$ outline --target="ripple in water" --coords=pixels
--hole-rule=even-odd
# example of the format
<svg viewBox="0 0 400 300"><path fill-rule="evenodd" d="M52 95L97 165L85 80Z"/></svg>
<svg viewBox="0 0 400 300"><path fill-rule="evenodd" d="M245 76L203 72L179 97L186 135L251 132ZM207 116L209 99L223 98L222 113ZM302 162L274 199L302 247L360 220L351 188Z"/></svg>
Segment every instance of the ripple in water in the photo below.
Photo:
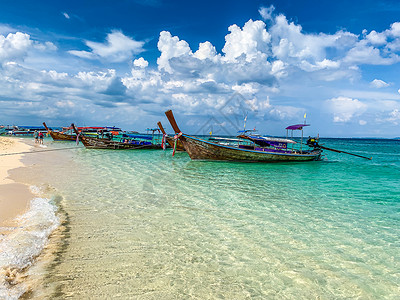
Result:
<svg viewBox="0 0 400 300"><path fill-rule="evenodd" d="M400 247L400 207L399 164L393 147L398 147L397 143L383 145L379 142L367 140L346 142L342 140L328 140L326 146L345 150L376 153L372 162L329 152L327 162L272 164L247 164L190 161L186 153L177 153L173 159L170 151L102 151L81 149L74 153L71 161L51 170L49 182L62 192L69 219L68 244L59 256L57 263L48 268L44 287L49 297L83 299L91 298L178 299L186 298L209 299L221 298L234 299L306 299L313 298L336 299L394 299L399 295Z"/></svg>

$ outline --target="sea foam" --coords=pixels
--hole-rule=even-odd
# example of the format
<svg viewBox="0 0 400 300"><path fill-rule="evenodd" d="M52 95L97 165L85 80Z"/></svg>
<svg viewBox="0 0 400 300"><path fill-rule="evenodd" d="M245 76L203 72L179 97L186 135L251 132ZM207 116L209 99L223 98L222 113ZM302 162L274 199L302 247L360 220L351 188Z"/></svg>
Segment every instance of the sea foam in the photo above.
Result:
<svg viewBox="0 0 400 300"><path fill-rule="evenodd" d="M16 219L18 226L11 232L7 235L0 237L0 299L17 299L28 291L28 286L24 283L25 271L34 263L35 259L41 252L47 243L49 235L59 226L60 220L56 214L57 208L51 199L36 197L31 200L29 210L24 214L20 216ZM38 193L40 189L36 187L31 187L32 191Z"/></svg>

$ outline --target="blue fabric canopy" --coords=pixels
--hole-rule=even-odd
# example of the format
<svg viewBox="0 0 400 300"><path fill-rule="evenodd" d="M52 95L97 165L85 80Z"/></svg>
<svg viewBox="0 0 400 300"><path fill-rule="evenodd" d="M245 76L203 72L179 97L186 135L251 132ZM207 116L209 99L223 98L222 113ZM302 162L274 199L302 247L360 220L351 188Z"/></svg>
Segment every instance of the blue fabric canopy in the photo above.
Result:
<svg viewBox="0 0 400 300"><path fill-rule="evenodd" d="M152 136L140 135L125 134L121 135L124 137L135 138L148 140L152 140L153 138Z"/></svg>

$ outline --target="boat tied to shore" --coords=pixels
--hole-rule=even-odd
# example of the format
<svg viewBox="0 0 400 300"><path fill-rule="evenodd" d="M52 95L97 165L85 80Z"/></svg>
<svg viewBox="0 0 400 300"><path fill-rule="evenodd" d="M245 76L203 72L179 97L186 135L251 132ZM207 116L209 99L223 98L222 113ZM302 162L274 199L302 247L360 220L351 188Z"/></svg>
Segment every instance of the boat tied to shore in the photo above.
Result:
<svg viewBox="0 0 400 300"><path fill-rule="evenodd" d="M44 133L46 135L47 131L44 127L36 126L18 126L14 125L12 126L2 126L2 128L0 128L0 134L2 135L21 136L33 136L35 131Z"/></svg>
<svg viewBox="0 0 400 300"><path fill-rule="evenodd" d="M95 137L80 133L73 123L71 125L77 137L77 142L81 141L85 148L92 149L101 149L124 150L151 149L162 149L161 144L158 140L154 138L154 134L152 135L128 134L124 133L114 136L111 134L104 135L103 138Z"/></svg>
<svg viewBox="0 0 400 300"><path fill-rule="evenodd" d="M241 132L237 139L225 138L215 138L207 140L192 136L182 133L177 124L171 110L165 111L165 113L173 129L181 141L184 147L192 160L213 160L234 161L257 162L273 162L296 161L312 161L321 159L322 150L318 148L311 148L311 150L295 149L288 149L288 144L297 144L292 140L286 139L265 137L247 134L247 132ZM299 127L298 130L304 129Z"/></svg>
<svg viewBox="0 0 400 300"><path fill-rule="evenodd" d="M174 149L173 152L174 155L175 151L185 151L185 149L180 139L179 140L177 136L171 137L170 135L169 137L162 125L161 122L158 122L157 124L159 128L163 135L162 146L164 150L167 144Z"/></svg>
<svg viewBox="0 0 400 300"><path fill-rule="evenodd" d="M318 139L313 138L309 138L306 144L303 144L303 128L310 125L306 124L298 124L286 127L286 131L291 131L293 136L293 131L297 130L301 130L301 138L300 147L295 148L294 145L298 143L291 139L285 138L266 137L249 133L251 131L241 131L237 138L212 138L208 140L182 133L177 124L172 111L168 109L165 113L173 129L178 136L184 147L192 160L240 161L245 162L300 162L321 160L322 153L323 149L340 153L348 154L367 159L372 159L363 156L347 152L326 147L319 144ZM305 150L303 146L309 146Z"/></svg>
<svg viewBox="0 0 400 300"><path fill-rule="evenodd" d="M63 128L63 131L59 132L60 131L55 131L49 128L48 127L44 121L43 124L48 133L53 139L55 141L75 141L76 139L76 135L71 132L72 128L71 127L67 128Z"/></svg>
<svg viewBox="0 0 400 300"><path fill-rule="evenodd" d="M78 132L87 136L101 138L107 138L110 136L114 136L119 135L123 132L120 128L114 127L100 127L86 126L84 127L77 127ZM62 131L56 131L49 128L44 121L43 124L48 134L52 137L54 141L74 141L78 138L76 134L71 126L62 128Z"/></svg>

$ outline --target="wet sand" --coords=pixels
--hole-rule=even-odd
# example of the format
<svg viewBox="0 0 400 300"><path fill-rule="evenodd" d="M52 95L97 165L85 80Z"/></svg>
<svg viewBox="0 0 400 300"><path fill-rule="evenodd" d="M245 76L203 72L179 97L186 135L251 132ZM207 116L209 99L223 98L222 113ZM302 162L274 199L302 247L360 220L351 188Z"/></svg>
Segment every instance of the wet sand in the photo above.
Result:
<svg viewBox="0 0 400 300"><path fill-rule="evenodd" d="M49 178L48 167L56 165L60 158L55 152L47 153L47 145L38 145L30 138L8 137L0 137L0 299L49 299L40 294L43 280L47 268L54 260L54 256L64 239L63 232L64 226L60 226L64 216L62 212L58 212L58 202L62 196L54 196L54 189L47 183Z"/></svg>
<svg viewBox="0 0 400 300"><path fill-rule="evenodd" d="M17 168L24 167L24 165L21 161L23 154L18 154L8 155L14 153L28 152L32 147L21 141L17 138L11 137L0 137L0 233L5 233L16 225L13 220L18 216L23 214L29 207L30 200L34 197L28 186L23 184L14 182L13 180L9 178L9 171Z"/></svg>

